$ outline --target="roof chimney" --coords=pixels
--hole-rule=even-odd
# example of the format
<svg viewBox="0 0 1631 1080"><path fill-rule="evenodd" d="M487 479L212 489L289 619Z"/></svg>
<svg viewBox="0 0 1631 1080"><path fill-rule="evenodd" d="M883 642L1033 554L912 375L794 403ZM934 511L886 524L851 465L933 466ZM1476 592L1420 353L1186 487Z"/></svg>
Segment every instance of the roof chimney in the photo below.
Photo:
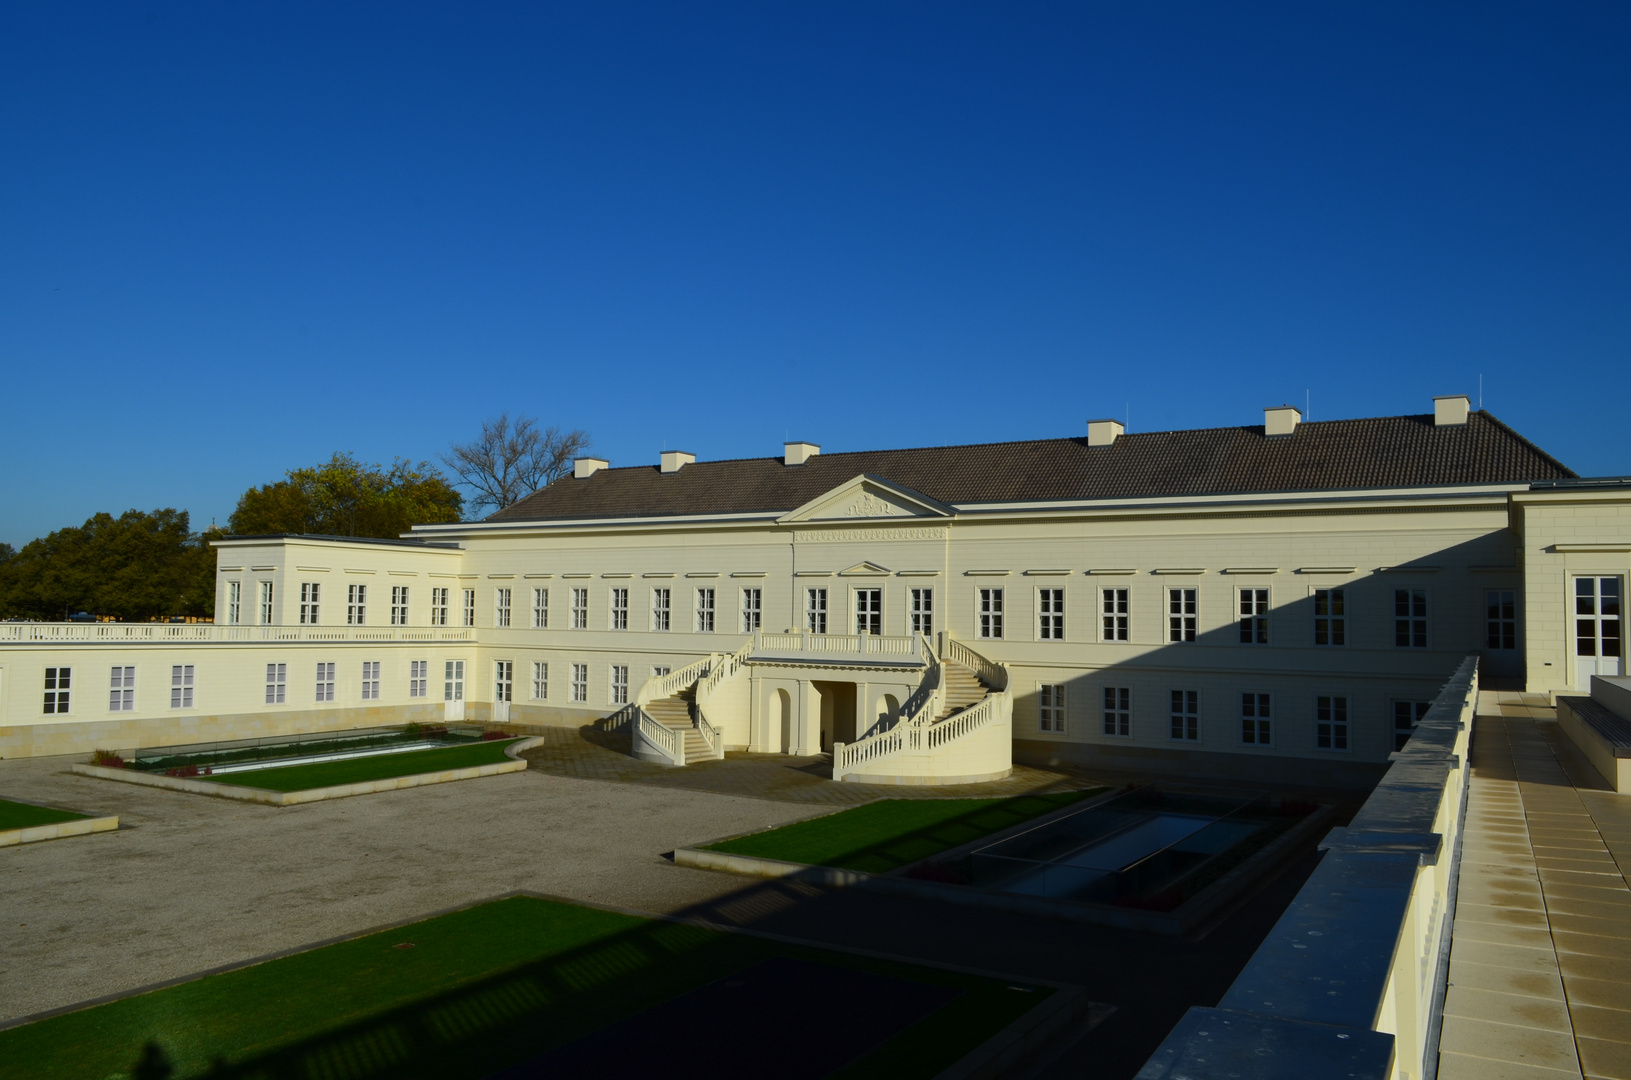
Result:
<svg viewBox="0 0 1631 1080"><path fill-rule="evenodd" d="M661 452L660 463L660 471L665 474L677 472L686 464L694 463L696 459L693 453L681 451L665 451Z"/></svg>
<svg viewBox="0 0 1631 1080"><path fill-rule="evenodd" d="M1434 416L1435 426L1458 425L1466 425L1470 411L1470 398L1466 395L1434 396Z"/></svg>
<svg viewBox="0 0 1631 1080"><path fill-rule="evenodd" d="M1301 411L1292 406L1283 405L1279 407L1270 407L1265 409L1265 434L1270 437L1291 436L1302 419Z"/></svg>
<svg viewBox="0 0 1631 1080"><path fill-rule="evenodd" d="M1124 427L1121 422L1113 419L1088 420L1088 446L1112 445L1124 432Z"/></svg>
<svg viewBox="0 0 1631 1080"><path fill-rule="evenodd" d="M592 457L574 458L574 479L581 479L588 478L597 472L610 466L609 460Z"/></svg>
<svg viewBox="0 0 1631 1080"><path fill-rule="evenodd" d="M790 466L803 464L809 459L820 453L820 445L803 441L784 442L784 465Z"/></svg>

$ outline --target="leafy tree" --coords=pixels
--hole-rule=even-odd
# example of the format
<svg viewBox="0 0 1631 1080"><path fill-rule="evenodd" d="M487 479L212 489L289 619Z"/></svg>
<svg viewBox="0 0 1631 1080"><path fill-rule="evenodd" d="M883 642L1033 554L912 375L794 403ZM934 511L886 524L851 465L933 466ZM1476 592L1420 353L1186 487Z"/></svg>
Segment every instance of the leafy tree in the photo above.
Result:
<svg viewBox="0 0 1631 1080"><path fill-rule="evenodd" d="M395 539L415 525L460 521L464 498L431 463L395 460L389 468L361 462L351 455L338 452L324 465L290 470L284 480L245 491L230 519L231 532L238 535L301 533Z"/></svg>
<svg viewBox="0 0 1631 1080"><path fill-rule="evenodd" d="M458 476L459 482L473 491L472 508L500 510L569 473L574 459L590 447L590 437L581 428L566 432L553 425L540 430L534 417L519 416L512 422L507 410L495 419L483 421L481 436L469 443L453 445L442 460Z"/></svg>
<svg viewBox="0 0 1631 1080"><path fill-rule="evenodd" d="M188 512L165 508L148 513L132 509L116 518L106 513L98 513L79 527L62 528L0 560L0 614L53 619L83 610L133 621L168 615L211 615L214 607L215 555L209 543L221 530L191 533Z"/></svg>

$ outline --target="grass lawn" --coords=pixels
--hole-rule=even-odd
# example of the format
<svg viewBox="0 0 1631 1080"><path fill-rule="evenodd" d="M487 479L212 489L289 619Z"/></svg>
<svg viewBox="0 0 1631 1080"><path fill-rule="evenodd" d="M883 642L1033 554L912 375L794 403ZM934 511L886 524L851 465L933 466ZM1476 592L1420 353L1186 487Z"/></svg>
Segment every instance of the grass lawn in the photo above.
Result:
<svg viewBox="0 0 1631 1080"><path fill-rule="evenodd" d="M516 740L506 739L451 747L412 751L328 762L263 769L217 776L198 776L200 780L286 792L357 783L445 770L502 763L508 760L503 750Z"/></svg>
<svg viewBox="0 0 1631 1080"><path fill-rule="evenodd" d="M847 1079L931 1077L1048 997L1048 987L1018 993L1006 981L875 960L520 896L0 1032L0 1078L144 1076L135 1066L146 1054L151 1076L261 1078L482 1077L633 1016L672 998L776 958L788 958L945 988L957 996L833 1075ZM675 1048L699 1038L701 1054L730 1053L731 1017L697 1017L695 1031L666 1033ZM794 1011L817 1003L788 1001ZM840 1024L841 1008L826 1023Z"/></svg>
<svg viewBox="0 0 1631 1080"><path fill-rule="evenodd" d="M88 815L79 814L0 799L0 831L13 830L83 819Z"/></svg>
<svg viewBox="0 0 1631 1080"><path fill-rule="evenodd" d="M709 850L876 873L885 873L1047 813L1105 790L1098 788L1081 791L1022 796L1005 799L965 799L881 800L835 814L711 845Z"/></svg>

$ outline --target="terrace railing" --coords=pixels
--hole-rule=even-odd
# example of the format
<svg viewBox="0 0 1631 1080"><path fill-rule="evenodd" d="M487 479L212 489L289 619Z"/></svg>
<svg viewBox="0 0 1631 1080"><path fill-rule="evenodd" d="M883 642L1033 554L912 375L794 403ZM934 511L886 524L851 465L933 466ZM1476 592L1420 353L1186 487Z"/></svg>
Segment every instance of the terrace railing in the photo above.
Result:
<svg viewBox="0 0 1631 1080"><path fill-rule="evenodd" d="M920 635L822 634L803 632L774 632L757 631L754 636L751 652L773 654L806 654L861 657L888 657L909 658L921 651Z"/></svg>

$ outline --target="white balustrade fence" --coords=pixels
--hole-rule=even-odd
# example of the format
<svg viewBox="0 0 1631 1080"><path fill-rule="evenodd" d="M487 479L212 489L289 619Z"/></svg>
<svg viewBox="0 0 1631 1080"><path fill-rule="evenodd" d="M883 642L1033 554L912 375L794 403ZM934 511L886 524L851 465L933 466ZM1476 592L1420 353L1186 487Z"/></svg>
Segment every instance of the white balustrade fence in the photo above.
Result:
<svg viewBox="0 0 1631 1080"><path fill-rule="evenodd" d="M98 643L176 645L254 643L261 642L294 643L473 642L474 629L465 627L230 625L199 623L0 623L0 643Z"/></svg>

